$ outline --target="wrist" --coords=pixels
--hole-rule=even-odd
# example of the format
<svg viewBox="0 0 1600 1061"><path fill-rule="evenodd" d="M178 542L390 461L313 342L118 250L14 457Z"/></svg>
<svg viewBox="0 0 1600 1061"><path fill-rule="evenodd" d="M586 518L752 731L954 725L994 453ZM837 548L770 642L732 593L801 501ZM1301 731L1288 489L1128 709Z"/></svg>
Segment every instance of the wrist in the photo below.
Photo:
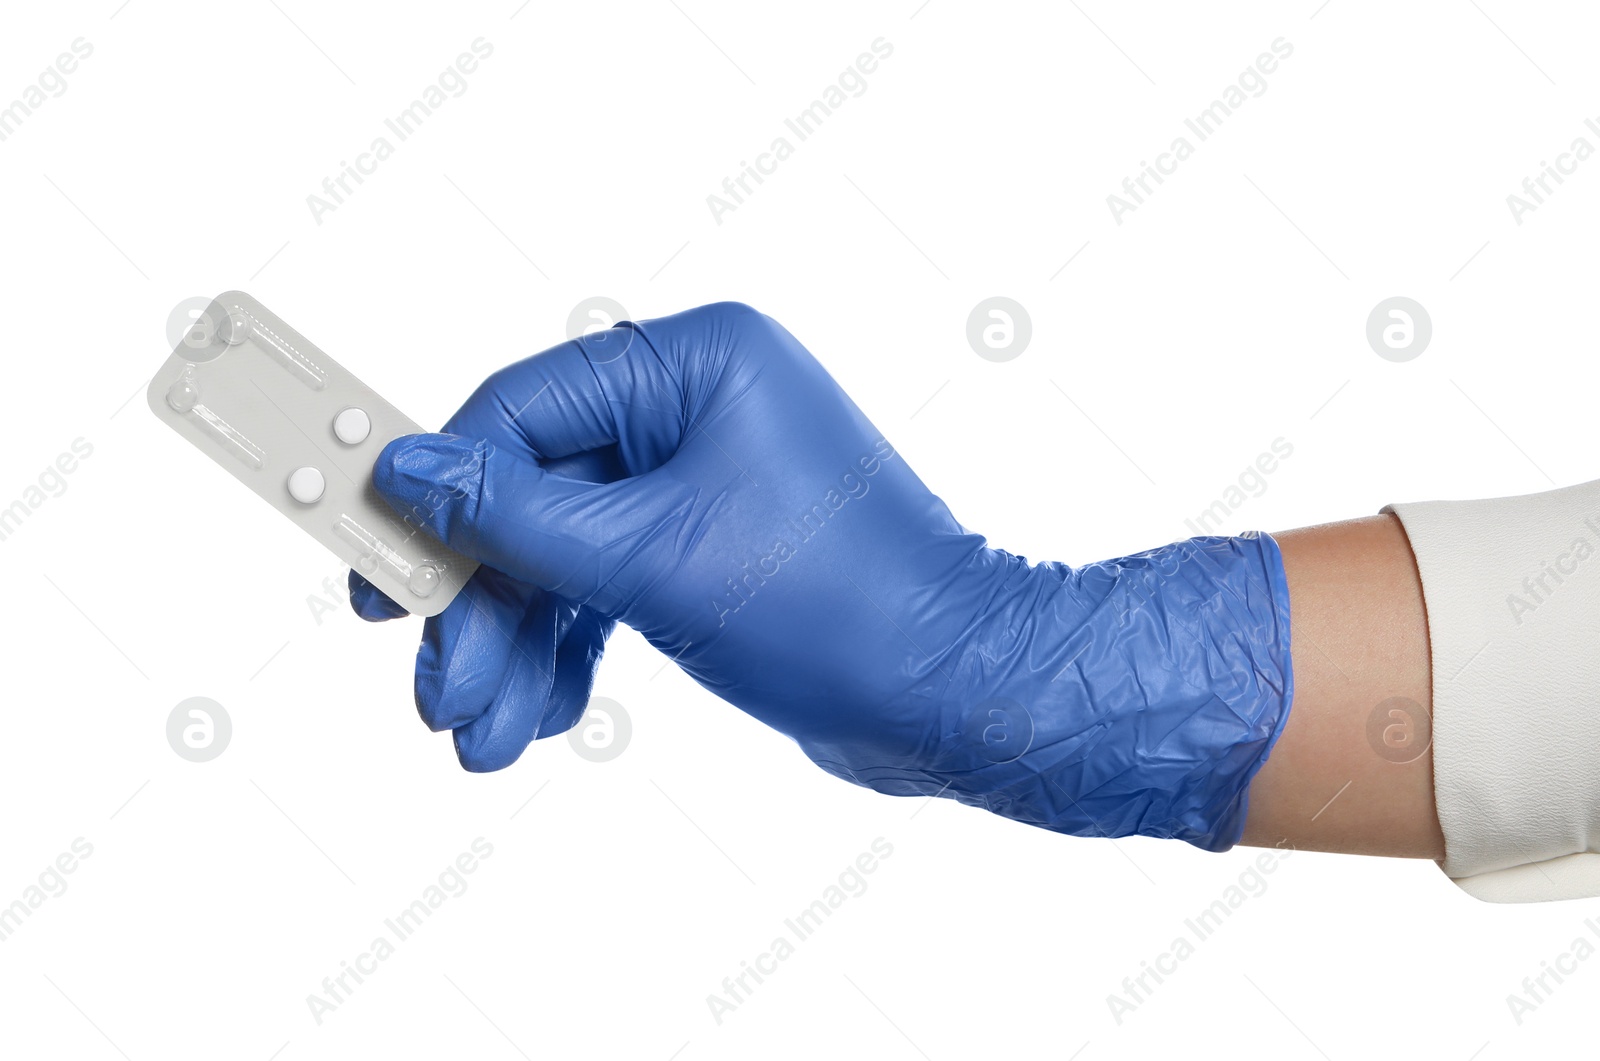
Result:
<svg viewBox="0 0 1600 1061"><path fill-rule="evenodd" d="M1143 835L1184 840L1213 851L1236 844L1244 825L1248 786L1282 729L1292 696L1287 585L1277 544L1267 535L1194 538L1122 558L1072 568L1040 563L1014 583L1003 607L985 623L985 636L961 657L966 670L951 686L977 690L956 725L972 768L956 776L969 801L1040 827L1085 836Z"/></svg>

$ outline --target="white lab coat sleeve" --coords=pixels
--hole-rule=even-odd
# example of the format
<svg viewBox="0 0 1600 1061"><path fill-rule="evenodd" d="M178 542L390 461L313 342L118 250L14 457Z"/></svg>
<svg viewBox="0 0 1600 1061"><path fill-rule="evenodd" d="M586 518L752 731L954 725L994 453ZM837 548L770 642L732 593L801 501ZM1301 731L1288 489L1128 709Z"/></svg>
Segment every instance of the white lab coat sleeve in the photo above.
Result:
<svg viewBox="0 0 1600 1061"><path fill-rule="evenodd" d="M1420 571L1431 648L1433 761L1436 804L1447 849L1441 867L1459 886L1479 899L1504 903L1600 896L1600 556L1600 480L1538 494L1482 500L1417 502L1385 506L1403 524Z"/></svg>

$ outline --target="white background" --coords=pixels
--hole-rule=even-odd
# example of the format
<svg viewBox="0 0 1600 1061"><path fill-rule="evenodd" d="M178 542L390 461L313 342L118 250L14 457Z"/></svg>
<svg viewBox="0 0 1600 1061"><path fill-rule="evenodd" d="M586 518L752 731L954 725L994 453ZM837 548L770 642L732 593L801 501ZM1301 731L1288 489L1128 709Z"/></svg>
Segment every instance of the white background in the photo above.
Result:
<svg viewBox="0 0 1600 1061"><path fill-rule="evenodd" d="M188 4L103 1L12 7L0 32L0 105L83 36L94 54L0 146L6 387L0 506L17 499L80 436L94 452L1 546L8 590L0 905L19 897L78 836L94 846L67 884L0 944L0 1053L87 1058L540 1057L1121 1057L1240 1051L1286 1058L1529 1056L1588 1038L1600 963L1586 963L1519 1026L1505 998L1573 943L1600 903L1495 908L1465 897L1430 864L1297 853L1121 1025L1105 1001L1248 868L1257 851L1209 855L1176 843L1063 839L953 804L885 798L824 776L785 740L708 695L627 630L614 636L595 691L626 706L634 736L614 761L592 764L555 738L498 775L468 776L410 705L414 622L373 626L307 605L343 567L148 415L141 389L168 352L167 316L180 299L244 287L422 423L438 424L492 368L559 341L576 303L603 294L644 318L723 298L756 304L807 344L965 523L1026 556L1084 563L1172 540L1280 435L1294 452L1226 528L1272 530L1370 513L1389 501L1531 492L1593 478L1593 254L1600 162L1586 163L1519 226L1505 200L1600 115L1592 12L1504 3L1167 5L868 2L775 6L690 0L610 4ZM1105 200L1281 36L1294 54L1145 204L1116 224ZM894 846L869 883L719 1025L705 1002L879 836ZM494 55L339 208L315 221L306 201L479 36ZM744 204L717 223L705 201L881 35L894 53ZM319 1024L306 1003L479 836L494 853L412 938ZM1395 294L1418 299L1433 317L1432 345L1407 364L1379 359L1363 335L1373 305ZM992 294L1019 300L1032 316L1032 343L1006 364L978 358L964 337L968 311ZM234 736L213 762L185 762L166 743L167 714L190 695L224 704Z"/></svg>

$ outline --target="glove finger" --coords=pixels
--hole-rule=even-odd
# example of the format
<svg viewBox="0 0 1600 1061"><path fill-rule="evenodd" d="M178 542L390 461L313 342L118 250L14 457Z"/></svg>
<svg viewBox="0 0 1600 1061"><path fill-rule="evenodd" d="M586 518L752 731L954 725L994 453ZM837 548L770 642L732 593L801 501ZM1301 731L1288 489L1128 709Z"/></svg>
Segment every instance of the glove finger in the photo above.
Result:
<svg viewBox="0 0 1600 1061"><path fill-rule="evenodd" d="M612 447L627 451L629 469L646 470L670 457L683 433L683 405L677 385L631 321L582 336L503 368L488 377L443 427L446 433L501 439L518 439L528 456L542 461Z"/></svg>
<svg viewBox="0 0 1600 1061"><path fill-rule="evenodd" d="M569 606L548 594L540 593L517 628L506 635L513 648L501 681L487 710L454 730L454 741L459 761L468 771L485 772L502 769L514 763L529 743L540 734L553 683L556 661L555 648L561 623L559 611Z"/></svg>
<svg viewBox="0 0 1600 1061"><path fill-rule="evenodd" d="M373 483L390 504L455 549L512 576L582 604L613 583L633 554L663 526L683 523L696 489L683 483L647 477L608 484L585 483L550 474L536 464L484 442L442 433L397 438L385 447L374 466ZM617 586L604 604L619 606L631 597L632 586ZM615 615L608 605L600 610Z"/></svg>
<svg viewBox="0 0 1600 1061"><path fill-rule="evenodd" d="M750 307L737 303L717 303L646 321L620 323L616 327L590 333L507 366L486 379L443 429L447 433L494 440L520 439L527 450L522 455L541 461L613 447L628 476L642 475L666 462L690 435L707 402L714 401L723 370L743 344L758 343L771 334L776 323Z"/></svg>
<svg viewBox="0 0 1600 1061"><path fill-rule="evenodd" d="M530 609L547 596L541 590L515 580L491 567L481 566L443 613L426 619L415 666L414 691L419 717L435 732L464 726L484 713L494 701L519 645L513 640ZM553 637L549 645L529 645L525 650L536 653L554 653Z"/></svg>
<svg viewBox="0 0 1600 1061"><path fill-rule="evenodd" d="M611 482L626 476L626 472L622 469L614 447L542 462L546 469L566 478L595 483ZM409 616L408 611L352 568L348 576L348 596L351 608L361 618L370 622L379 622Z"/></svg>
<svg viewBox="0 0 1600 1061"><path fill-rule="evenodd" d="M538 460L539 465L547 471L568 479L598 484L614 482L629 476L616 451L615 446L564 457ZM492 441L496 441L494 435L483 435Z"/></svg>
<svg viewBox="0 0 1600 1061"><path fill-rule="evenodd" d="M544 718L536 736L544 737L566 732L576 725L586 710L607 639L615 626L615 621L604 617L587 607L579 609L572 625L560 642L557 650L554 680Z"/></svg>
<svg viewBox="0 0 1600 1061"><path fill-rule="evenodd" d="M379 622L402 617L410 614L407 610L381 591L352 568L348 576L349 601L352 609L361 618L370 622Z"/></svg>

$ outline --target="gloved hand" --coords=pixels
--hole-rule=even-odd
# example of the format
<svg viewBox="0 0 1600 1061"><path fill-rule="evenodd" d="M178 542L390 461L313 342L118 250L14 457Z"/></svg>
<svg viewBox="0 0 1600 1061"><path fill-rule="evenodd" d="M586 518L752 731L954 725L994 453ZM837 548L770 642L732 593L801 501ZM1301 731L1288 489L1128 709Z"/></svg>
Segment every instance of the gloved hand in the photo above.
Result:
<svg viewBox="0 0 1600 1061"><path fill-rule="evenodd" d="M375 465L374 484L395 507L485 566L443 614L427 620L416 670L417 707L430 727L454 730L459 759L471 771L509 766L533 739L566 731L580 718L611 621L627 622L708 689L786 734L829 773L888 794L948 796L1032 824L1077 835L1177 837L1214 850L1233 845L1243 828L1246 790L1286 718L1291 690L1287 588L1276 544L1268 536L1207 537L1076 569L1010 555L963 528L813 357L779 324L743 304L721 303L583 336L495 372L439 433L394 440ZM355 576L351 601L366 618L387 618L400 609Z"/></svg>

